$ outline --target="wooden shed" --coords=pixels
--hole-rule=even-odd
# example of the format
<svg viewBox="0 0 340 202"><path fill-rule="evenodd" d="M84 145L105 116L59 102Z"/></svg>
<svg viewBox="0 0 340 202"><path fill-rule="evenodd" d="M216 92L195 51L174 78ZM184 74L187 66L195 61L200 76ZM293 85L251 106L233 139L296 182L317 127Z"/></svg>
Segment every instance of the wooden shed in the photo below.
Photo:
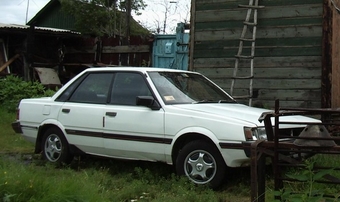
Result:
<svg viewBox="0 0 340 202"><path fill-rule="evenodd" d="M339 50L340 0L259 0L256 6L247 6L256 2L256 0L192 0L191 21L190 56L189 69L203 73L221 86L229 93L232 89L232 83L234 79L233 94L240 95L249 94L251 84L252 105L269 108L273 108L275 99L279 99L282 107L305 107L309 108L330 107L340 107L340 68L339 64L340 56ZM239 58L237 74L247 79L235 79L234 73L243 27L247 27L246 35L252 35L255 26L256 34L253 64L253 73L251 77L251 59ZM243 40L242 45L243 54L251 55L252 40ZM249 9L253 10L247 23L246 15ZM240 99L240 102L248 103L244 100ZM256 9L257 17L253 16Z"/></svg>
<svg viewBox="0 0 340 202"><path fill-rule="evenodd" d="M76 74L86 68L93 66L105 66L109 65L114 66L122 65L139 66L147 66L151 64L152 42L153 39L151 34L134 20L131 20L131 27L137 27L136 30L145 34L136 35L138 34L131 31L128 44L124 44L126 36L118 35L124 32L120 30L115 36L108 36L96 37L89 35L81 34L77 29L75 25L75 18L62 10L61 0L51 0L25 25L20 25L0 24L0 57L0 76L12 73L21 76L27 80L36 80L37 76L36 68L55 69L58 73L62 83L66 82ZM7 60L11 62L8 65Z"/></svg>

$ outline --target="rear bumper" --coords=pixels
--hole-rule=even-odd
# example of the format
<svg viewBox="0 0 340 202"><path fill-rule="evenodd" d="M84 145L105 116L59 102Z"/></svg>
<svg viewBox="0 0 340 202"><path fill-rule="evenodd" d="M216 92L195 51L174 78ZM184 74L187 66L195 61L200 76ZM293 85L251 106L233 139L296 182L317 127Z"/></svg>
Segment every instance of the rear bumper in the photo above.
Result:
<svg viewBox="0 0 340 202"><path fill-rule="evenodd" d="M19 121L16 121L11 124L12 125L12 129L16 132L14 133L22 133L22 131L21 126Z"/></svg>

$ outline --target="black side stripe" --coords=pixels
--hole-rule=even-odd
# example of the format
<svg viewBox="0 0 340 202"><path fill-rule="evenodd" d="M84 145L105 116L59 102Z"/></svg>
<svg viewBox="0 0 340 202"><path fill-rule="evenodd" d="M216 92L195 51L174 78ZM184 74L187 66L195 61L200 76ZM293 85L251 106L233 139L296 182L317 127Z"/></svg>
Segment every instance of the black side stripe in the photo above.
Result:
<svg viewBox="0 0 340 202"><path fill-rule="evenodd" d="M25 128L36 129L37 131L38 127L33 126L21 125L22 128Z"/></svg>
<svg viewBox="0 0 340 202"><path fill-rule="evenodd" d="M77 135L82 136L97 137L102 137L103 135L103 133L95 132L86 131L72 130L67 129L65 130L67 134Z"/></svg>
<svg viewBox="0 0 340 202"><path fill-rule="evenodd" d="M244 149L244 145L243 147L242 143L219 143L220 147L223 149Z"/></svg>
<svg viewBox="0 0 340 202"><path fill-rule="evenodd" d="M145 142L154 143L171 144L172 140L173 139L163 138L150 137L142 136L122 135L120 134L112 134L96 132L83 131L66 129L66 133L70 135L75 135L93 137L100 137L108 139L112 139L123 140L132 141Z"/></svg>

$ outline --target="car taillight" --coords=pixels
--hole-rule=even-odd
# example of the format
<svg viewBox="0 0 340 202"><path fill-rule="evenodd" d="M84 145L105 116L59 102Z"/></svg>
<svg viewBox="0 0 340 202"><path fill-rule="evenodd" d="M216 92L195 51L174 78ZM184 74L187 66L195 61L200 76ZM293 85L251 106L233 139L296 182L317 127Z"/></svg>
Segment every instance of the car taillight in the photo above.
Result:
<svg viewBox="0 0 340 202"><path fill-rule="evenodd" d="M16 114L16 119L19 120L20 116L20 109L18 107Z"/></svg>

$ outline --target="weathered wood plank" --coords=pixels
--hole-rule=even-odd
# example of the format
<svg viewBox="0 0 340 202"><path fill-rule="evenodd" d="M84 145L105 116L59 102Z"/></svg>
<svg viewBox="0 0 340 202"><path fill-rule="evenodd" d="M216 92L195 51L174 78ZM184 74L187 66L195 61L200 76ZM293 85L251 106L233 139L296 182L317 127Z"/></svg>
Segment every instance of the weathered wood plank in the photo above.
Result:
<svg viewBox="0 0 340 202"><path fill-rule="evenodd" d="M221 9L233 7L237 7L240 4L246 5L250 1L246 0L233 0L235 1L229 0L196 0L196 6L197 10L208 10ZM262 0L258 3L261 5L268 6L276 6L293 5L314 4L322 3L322 1L318 0Z"/></svg>
<svg viewBox="0 0 340 202"><path fill-rule="evenodd" d="M103 49L103 53L137 53L146 52L150 52L150 46L148 45L130 45L128 46L104 46Z"/></svg>
<svg viewBox="0 0 340 202"><path fill-rule="evenodd" d="M146 53L150 52L150 46L148 45L131 45L127 46L104 46L102 52L103 53ZM83 47L83 49L79 50L77 50L69 48L66 50L67 54L82 53L93 53L96 51L92 48L94 47Z"/></svg>
<svg viewBox="0 0 340 202"><path fill-rule="evenodd" d="M321 37L296 37L294 38L258 38L256 41L256 48L259 48L263 46L268 47L279 47L277 46L286 47L297 47L302 46L300 47L311 46L320 46L321 41ZM238 48L240 40L239 42L238 38L233 40L222 40L216 41L212 43L211 41L205 41L197 42L195 45L195 49L198 50L224 49L231 48ZM251 47L251 42L244 42L243 45L245 47Z"/></svg>
<svg viewBox="0 0 340 202"><path fill-rule="evenodd" d="M255 52L255 56L258 57L281 56L321 56L322 54L322 50L321 46L313 46L309 47L258 47ZM229 49L225 49L221 50L215 49L207 51L205 50L196 50L194 53L194 58L204 58L219 57L223 58L228 57L233 57L237 52L237 48L231 48ZM243 55L250 55L250 48L244 48L243 51Z"/></svg>
<svg viewBox="0 0 340 202"><path fill-rule="evenodd" d="M317 100L321 101L319 99L321 95L321 89L305 90L304 89L300 90L276 90L260 89L258 93L258 97L259 99L263 99L270 100L274 98L274 99L287 100Z"/></svg>
<svg viewBox="0 0 340 202"><path fill-rule="evenodd" d="M301 79L316 78L321 79L321 73L320 68L298 67L288 67L284 68L280 67L275 68L274 72L272 68L260 68L256 67L255 69L254 67L254 78L257 79L263 79L267 78L272 79L283 79L287 78L292 79ZM196 68L196 71L202 73L208 77L232 79L233 73L234 68ZM250 67L246 68L239 68L238 71L238 76L249 76L250 74Z"/></svg>
<svg viewBox="0 0 340 202"><path fill-rule="evenodd" d="M280 107L291 108L321 108L321 103L322 102L313 100L297 101L288 101L282 100L284 101L280 101ZM253 106L258 107L262 107L268 109L274 109L275 107L275 100L267 100L253 99ZM245 104L248 102L244 101L246 102Z"/></svg>
<svg viewBox="0 0 340 202"><path fill-rule="evenodd" d="M280 100L280 107L296 107L321 108L321 99L320 101L321 93L321 89L303 90L274 90L260 89L258 92L258 97L252 99L253 101L253 106L266 108L271 110L274 106L276 98ZM237 91L240 89L235 89L235 95L247 95L248 90L243 90L243 92ZM238 102L244 104L248 105L248 99L237 99ZM227 92L231 89L225 89ZM282 105L281 103L287 103Z"/></svg>
<svg viewBox="0 0 340 202"><path fill-rule="evenodd" d="M221 0L217 2L216 2L209 0L207 1L197 0L196 6L196 10L198 11L203 10L214 10L223 9L238 8L238 5L243 4L241 5L245 5L249 4L249 1L247 0L239 0L233 1ZM261 4L262 6L262 3Z"/></svg>
<svg viewBox="0 0 340 202"><path fill-rule="evenodd" d="M217 4L224 3L228 2L238 4L236 3L242 1L240 0L195 0L197 5L202 4L209 4L207 3ZM246 3L246 1L243 2Z"/></svg>
<svg viewBox="0 0 340 202"><path fill-rule="evenodd" d="M283 18L279 20L277 19L261 19L258 23L258 28L261 29L262 27L266 27L273 26L271 27L283 26L287 26L291 25L302 26L321 25L322 23L322 18L320 17L316 17L312 18ZM204 22L200 22L196 23L196 29L197 31L210 30L221 30L237 28L243 27L243 21L238 20L240 21L224 21Z"/></svg>
<svg viewBox="0 0 340 202"><path fill-rule="evenodd" d="M308 17L322 17L322 9L321 4L312 4L310 5L303 5L283 6L279 6L267 7L263 9L258 12L258 18L260 22L262 18L263 19L271 19L276 18L279 22L279 18L285 18ZM241 21L245 19L247 9L239 8L231 8L229 9L208 10L200 11L196 11L195 16L196 23L201 22L209 22L220 21L223 19L226 21L233 21L237 20Z"/></svg>
<svg viewBox="0 0 340 202"><path fill-rule="evenodd" d="M283 38L306 37L322 37L322 26L317 26L302 26L296 27L292 26L288 27L268 27L257 30L257 39L264 38ZM218 30L196 31L194 34L196 39L196 43L199 43L201 41L210 41L229 40L233 40L238 39L241 35L242 29L231 29L227 30Z"/></svg>
<svg viewBox="0 0 340 202"><path fill-rule="evenodd" d="M296 89L292 90L290 89L280 90L260 89L254 89L254 98L258 99L267 100L273 100L277 99L284 100L292 100L296 101L309 100L318 100L320 97L321 93L321 89ZM245 95L249 92L245 89L234 89L234 94L237 95ZM230 89L226 90L228 92L229 90Z"/></svg>
<svg viewBox="0 0 340 202"><path fill-rule="evenodd" d="M272 79L266 78L268 79L254 79L253 84L254 89L258 88L259 89L317 89L321 88L321 80L319 79L288 79L290 78L284 79ZM229 89L231 85L231 79L224 79L212 77L208 77L212 80L218 84L224 89ZM239 88L244 89L248 88L249 86L249 81L245 80L238 80L235 85L235 89Z"/></svg>
<svg viewBox="0 0 340 202"><path fill-rule="evenodd" d="M321 56L296 56L292 57L254 57L254 65L255 69L260 67L261 68L265 68L288 67L311 67L321 69ZM234 57L230 58L198 58L194 59L193 64L195 69L198 70L201 68L212 68L212 72L214 68L227 68L234 67L235 62L235 58ZM250 67L248 62L241 62L239 67Z"/></svg>

